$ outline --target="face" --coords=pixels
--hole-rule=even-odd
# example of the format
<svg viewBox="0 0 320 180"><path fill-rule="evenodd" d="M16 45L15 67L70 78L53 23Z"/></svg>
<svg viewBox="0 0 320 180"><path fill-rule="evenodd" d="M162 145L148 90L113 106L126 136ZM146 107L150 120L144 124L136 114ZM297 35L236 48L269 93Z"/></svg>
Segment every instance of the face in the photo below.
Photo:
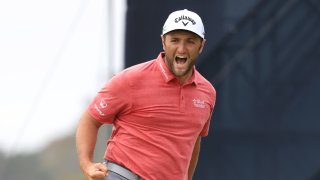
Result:
<svg viewBox="0 0 320 180"><path fill-rule="evenodd" d="M204 46L205 40L201 38L192 32L180 30L176 30L168 33L162 36L162 42L163 48L165 52L165 62L168 67L174 74L178 78L179 78L181 83L185 82L192 74L193 67L199 54L202 52Z"/></svg>

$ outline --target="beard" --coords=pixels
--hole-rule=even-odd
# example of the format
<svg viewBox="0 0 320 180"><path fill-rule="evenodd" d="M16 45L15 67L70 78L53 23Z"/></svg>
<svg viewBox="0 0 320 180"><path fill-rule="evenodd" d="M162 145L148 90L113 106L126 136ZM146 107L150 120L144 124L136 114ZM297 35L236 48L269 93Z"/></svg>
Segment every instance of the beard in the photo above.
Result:
<svg viewBox="0 0 320 180"><path fill-rule="evenodd" d="M166 57L165 60L166 58L167 65L168 67L171 71L176 77L183 77L189 74L192 70L195 63L194 61L189 59L182 63L180 62L178 62L177 58L174 59Z"/></svg>

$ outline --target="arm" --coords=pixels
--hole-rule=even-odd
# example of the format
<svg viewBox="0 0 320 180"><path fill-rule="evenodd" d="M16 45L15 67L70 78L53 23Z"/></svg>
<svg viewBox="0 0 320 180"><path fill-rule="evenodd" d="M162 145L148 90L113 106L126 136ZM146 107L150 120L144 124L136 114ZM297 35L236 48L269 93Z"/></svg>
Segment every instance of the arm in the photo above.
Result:
<svg viewBox="0 0 320 180"><path fill-rule="evenodd" d="M84 174L87 178L88 180L92 180L96 178L103 178L107 173L107 168L101 163L94 163L92 162L94 149L96 144L97 137L98 131L102 123L101 123L96 120L87 112L85 112L82 116L79 122L76 133L76 141L78 156L80 164L80 167Z"/></svg>
<svg viewBox="0 0 320 180"><path fill-rule="evenodd" d="M196 166L197 164L200 151L201 137L199 136L195 144L189 166L188 173L189 180L192 180L194 172L195 172Z"/></svg>

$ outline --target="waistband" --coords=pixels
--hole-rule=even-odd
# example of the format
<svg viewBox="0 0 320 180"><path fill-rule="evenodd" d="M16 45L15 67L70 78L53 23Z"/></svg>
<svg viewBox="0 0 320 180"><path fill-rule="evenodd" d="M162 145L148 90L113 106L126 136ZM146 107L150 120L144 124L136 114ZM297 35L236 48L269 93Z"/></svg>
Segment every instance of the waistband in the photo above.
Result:
<svg viewBox="0 0 320 180"><path fill-rule="evenodd" d="M108 170L109 170L122 176L128 179L129 180L143 180L140 177L128 169L117 164L106 160L105 159L104 164L107 166Z"/></svg>

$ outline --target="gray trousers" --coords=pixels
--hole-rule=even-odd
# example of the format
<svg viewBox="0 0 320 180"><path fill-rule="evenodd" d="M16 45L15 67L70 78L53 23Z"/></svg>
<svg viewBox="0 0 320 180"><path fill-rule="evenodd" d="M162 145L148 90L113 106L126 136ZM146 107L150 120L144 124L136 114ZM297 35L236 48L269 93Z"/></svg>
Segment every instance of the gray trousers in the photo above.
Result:
<svg viewBox="0 0 320 180"><path fill-rule="evenodd" d="M108 171L108 176L105 176L104 180L128 180L128 179L111 171Z"/></svg>

